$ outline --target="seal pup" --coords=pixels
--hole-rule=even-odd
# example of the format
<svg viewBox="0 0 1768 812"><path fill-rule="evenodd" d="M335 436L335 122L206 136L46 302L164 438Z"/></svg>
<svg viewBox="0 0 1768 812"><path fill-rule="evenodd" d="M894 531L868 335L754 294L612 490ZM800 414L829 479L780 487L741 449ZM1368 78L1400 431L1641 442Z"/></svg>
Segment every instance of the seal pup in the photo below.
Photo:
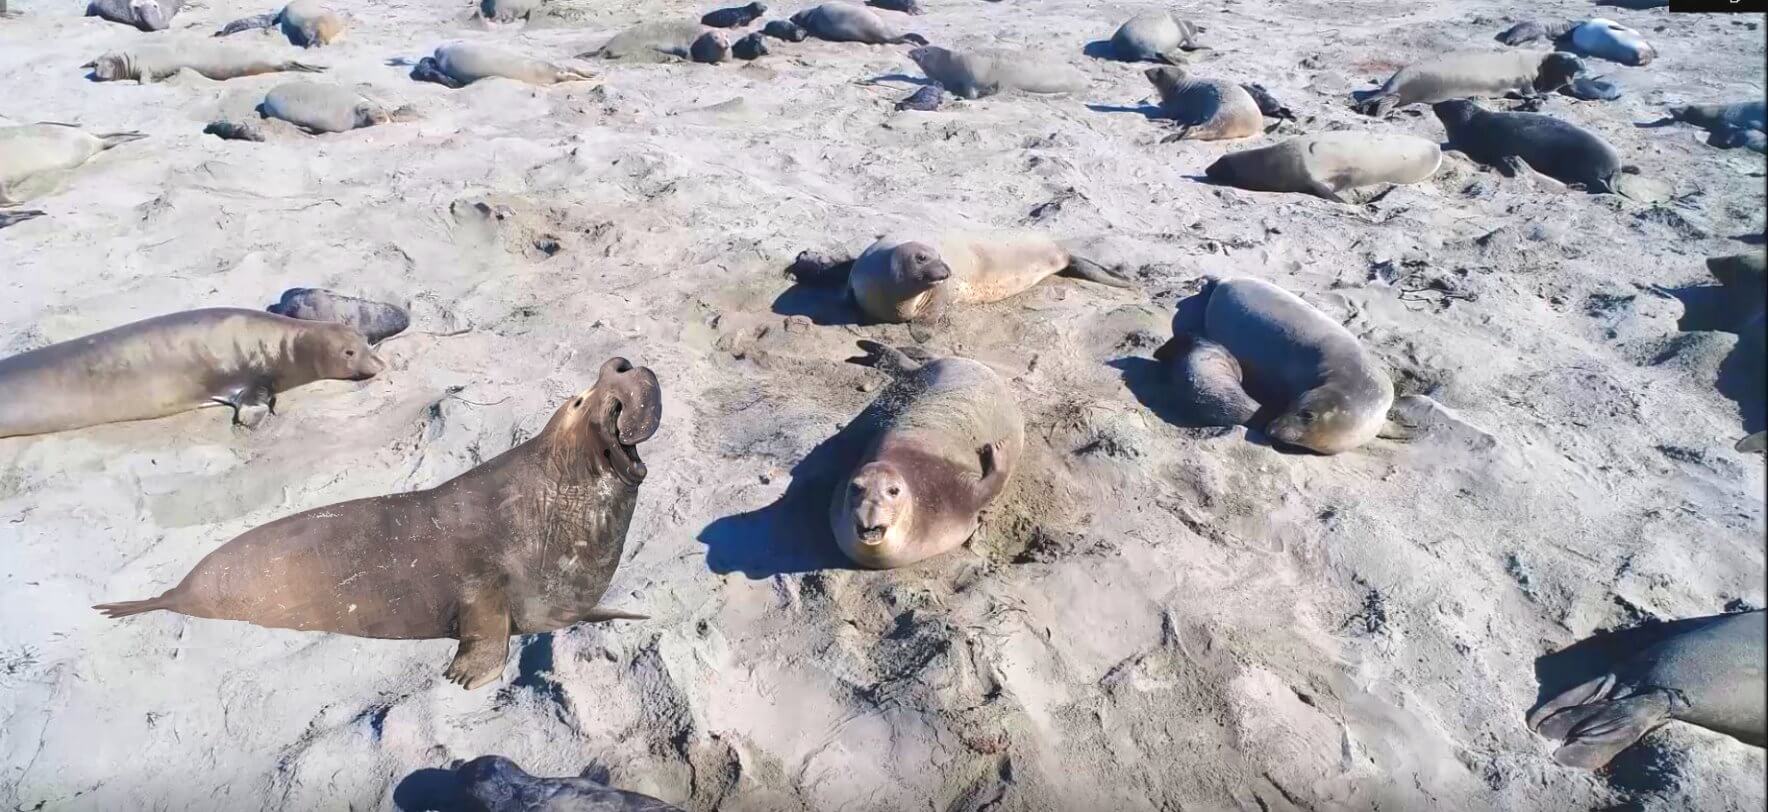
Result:
<svg viewBox="0 0 1768 812"><path fill-rule="evenodd" d="M1577 56L1561 52L1503 51L1459 51L1407 66L1394 73L1379 89L1363 97L1353 106L1358 112L1383 118L1397 108L1420 103L1429 103L1472 97L1493 97L1513 93L1532 98L1557 90L1584 72L1584 64Z"/></svg>
<svg viewBox="0 0 1768 812"><path fill-rule="evenodd" d="M1636 173L1636 169L1623 166L1616 150L1596 135L1571 123L1542 114L1489 111L1466 99L1435 103L1432 108L1448 133L1449 148L1461 151L1476 161L1492 166L1507 176L1515 177L1527 166L1567 184L1591 191L1621 193L1616 183L1623 170Z"/></svg>
<svg viewBox="0 0 1768 812"><path fill-rule="evenodd" d="M265 627L327 632L382 639L457 639L461 643L444 676L471 690L496 680L505 669L510 635L548 632L586 621L642 617L597 606L616 570L645 469L635 447L656 433L661 414L660 388L653 372L617 357L602 364L596 383L559 406L539 435L434 488L344 502L298 513L249 530L206 555L178 585L154 598L95 606L111 618L163 610L204 618L244 621Z"/></svg>
<svg viewBox="0 0 1768 812"><path fill-rule="evenodd" d="M344 18L317 0L293 0L277 12L245 18L231 22L216 33L216 37L226 36L245 31L278 27L291 44L307 48L329 45L342 40L346 27Z"/></svg>
<svg viewBox="0 0 1768 812"><path fill-rule="evenodd" d="M93 78L98 81L133 80L144 84L172 77L182 70L190 70L212 80L223 81L234 78L280 72L320 73L327 68L290 59L268 58L248 50L222 45L186 42L176 43L149 42L119 51L109 51L80 67L93 70Z"/></svg>
<svg viewBox="0 0 1768 812"><path fill-rule="evenodd" d="M1110 40L1111 51L1117 59L1130 62L1160 62L1172 65L1180 65L1186 62L1184 51L1203 49L1195 40L1199 27L1162 10L1149 10L1137 14L1121 25L1113 34Z"/></svg>
<svg viewBox="0 0 1768 812"><path fill-rule="evenodd" d="M413 69L412 77L421 81L429 81L457 88L488 78L505 78L536 85L549 85L566 82L594 80L594 75L585 70L525 56L480 43L456 42L439 46L430 57L423 58Z"/></svg>
<svg viewBox="0 0 1768 812"><path fill-rule="evenodd" d="M769 22L761 29L764 35L791 42L800 42L808 37L808 33L801 27L787 20L774 20Z"/></svg>
<svg viewBox="0 0 1768 812"><path fill-rule="evenodd" d="M912 49L908 55L920 67L927 77L961 98L972 100L1009 90L1041 94L1055 94L1076 92L1088 86L1086 76L1070 65L1045 61L1025 52L997 49L983 49L959 52L936 46L923 46Z"/></svg>
<svg viewBox="0 0 1768 812"><path fill-rule="evenodd" d="M95 16L105 20L133 26L143 31L159 31L168 28L171 20L181 9L184 0L90 0L84 16Z"/></svg>
<svg viewBox="0 0 1768 812"><path fill-rule="evenodd" d="M266 308L267 312L299 320L333 322L345 324L363 334L370 344L376 344L407 329L411 321L405 310L395 305L346 295L323 289L307 288L292 288L283 292L278 302Z"/></svg>
<svg viewBox="0 0 1768 812"><path fill-rule="evenodd" d="M928 45L928 39L916 33L899 33L880 18L867 7L837 0L825 3L797 13L790 18L791 23L802 28L811 36L834 42L852 42L870 44L903 44Z"/></svg>
<svg viewBox="0 0 1768 812"><path fill-rule="evenodd" d="M868 355L863 359L894 376L862 418L874 435L844 486L835 487L829 510L830 523L839 548L857 565L874 570L903 567L956 548L971 537L979 525L979 513L1004 490L1024 449L1024 420L1011 389L990 367L972 359L950 357L918 363L901 351L863 339L857 343Z"/></svg>
<svg viewBox="0 0 1768 812"><path fill-rule="evenodd" d="M1276 414L1263 425L1264 434L1281 443L1329 455L1351 450L1375 438L1383 429L1395 397L1392 382L1385 370L1348 330L1292 293L1264 280L1248 277L1207 277L1200 292L1179 304L1173 320L1173 337L1153 354L1171 370L1189 417L1209 426L1243 425L1264 409Z"/></svg>
<svg viewBox="0 0 1768 812"><path fill-rule="evenodd" d="M320 380L366 380L385 368L361 333L343 324L303 321L254 310L211 308L159 316L0 360L0 426L0 437L43 434L109 423L157 418L216 404L232 407L235 423L243 423L241 409L262 407L273 414L278 393Z"/></svg>
<svg viewBox="0 0 1768 812"><path fill-rule="evenodd" d="M734 28L747 26L765 14L768 9L766 4L758 0L744 6L719 9L705 14L700 21L702 25L715 28Z"/></svg>
<svg viewBox="0 0 1768 812"><path fill-rule="evenodd" d="M1709 144L1724 148L1743 146L1762 153L1768 145L1764 138L1765 124L1765 103L1759 100L1726 104L1671 106L1665 119L1641 126L1659 126L1678 122L1692 124L1709 132Z"/></svg>
<svg viewBox="0 0 1768 812"><path fill-rule="evenodd" d="M1499 34L1496 39L1508 45L1516 45L1541 39L1551 40L1556 48L1583 56L1600 58L1630 66L1645 66L1657 57L1657 52L1638 31L1606 19L1597 18L1590 20L1551 25L1530 21L1521 22Z"/></svg>
<svg viewBox="0 0 1768 812"><path fill-rule="evenodd" d="M722 31L712 31L694 40L689 49L689 56L692 61L704 64L715 64L725 61L731 54L731 47L727 35Z"/></svg>
<svg viewBox="0 0 1768 812"><path fill-rule="evenodd" d="M719 61L728 55L728 45L722 33L690 21L655 21L636 25L619 32L599 48L578 55L579 58L597 58L641 62L660 62L695 59L696 48L703 56L718 55ZM723 44L723 56L719 54Z"/></svg>
<svg viewBox="0 0 1768 812"><path fill-rule="evenodd" d="M529 19L543 4L542 0L480 0L478 14L484 20L501 23L506 23Z"/></svg>
<svg viewBox="0 0 1768 812"><path fill-rule="evenodd" d="M1160 95L1160 111L1178 125L1178 132L1162 141L1174 141L1183 139L1206 140L1222 140L1255 136L1263 133L1264 121L1258 102L1241 86L1224 80L1192 78L1183 67L1161 66L1147 69L1144 74Z"/></svg>
<svg viewBox="0 0 1768 812"><path fill-rule="evenodd" d="M1441 148L1434 142L1412 136L1396 134L1338 131L1293 137L1270 146L1230 153L1213 162L1204 172L1210 181L1253 191L1292 192L1308 193L1334 202L1346 202L1338 192L1378 183L1410 184L1430 178L1441 165Z"/></svg>
<svg viewBox="0 0 1768 812"><path fill-rule="evenodd" d="M510 759L489 754L458 765L454 770L466 793L486 812L536 812L542 810L561 812L683 812L679 808L652 797L633 792L613 789L603 781L586 777L548 778L532 776Z"/></svg>
<svg viewBox="0 0 1768 812"><path fill-rule="evenodd" d="M125 143L147 137L142 133L133 131L91 134L69 124L42 122L28 125L0 126L0 205L14 205L52 191L64 176L100 153Z"/></svg>
<svg viewBox="0 0 1768 812"><path fill-rule="evenodd" d="M1765 697L1764 662L1768 655L1763 641L1768 634L1764 609L1740 613L1694 618L1665 624L1657 642L1613 664L1608 673L1570 689L1541 704L1528 715L1528 727L1544 737L1561 741L1553 759L1563 765L1596 770L1660 725L1676 719L1724 734L1760 748L1768 743L1768 701Z"/></svg>
<svg viewBox="0 0 1768 812"><path fill-rule="evenodd" d="M746 60L754 60L766 55L770 52L762 32L753 31L731 44L731 55L737 59Z"/></svg>
<svg viewBox="0 0 1768 812"><path fill-rule="evenodd" d="M944 86L936 81L918 89L909 96L897 101L894 108L898 111L920 111L929 112L938 110L942 106L944 99Z"/></svg>
<svg viewBox="0 0 1768 812"><path fill-rule="evenodd" d="M897 12L913 16L925 13L924 8L915 0L866 0L866 5L876 8Z"/></svg>
<svg viewBox="0 0 1768 812"><path fill-rule="evenodd" d="M258 110L263 117L284 120L312 134L337 133L402 120L412 115L408 109L390 110L345 87L304 82L289 82L270 89Z"/></svg>

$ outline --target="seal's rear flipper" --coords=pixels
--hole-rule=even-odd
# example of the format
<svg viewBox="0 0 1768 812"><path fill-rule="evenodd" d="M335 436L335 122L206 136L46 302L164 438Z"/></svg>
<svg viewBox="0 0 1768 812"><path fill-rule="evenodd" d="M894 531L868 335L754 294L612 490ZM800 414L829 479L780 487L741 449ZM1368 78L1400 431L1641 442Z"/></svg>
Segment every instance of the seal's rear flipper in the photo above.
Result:
<svg viewBox="0 0 1768 812"><path fill-rule="evenodd" d="M215 33L215 37L227 36L244 31L267 28L278 23L281 12L277 12L244 18L231 22Z"/></svg>
<svg viewBox="0 0 1768 812"><path fill-rule="evenodd" d="M0 212L0 229L45 215L43 210L21 210Z"/></svg>
<svg viewBox="0 0 1768 812"><path fill-rule="evenodd" d="M855 260L852 256L830 254L812 250L805 250L800 253L786 270L787 275L792 276L799 284L831 286L839 284L845 285Z"/></svg>
<svg viewBox="0 0 1768 812"><path fill-rule="evenodd" d="M911 43L920 46L926 46L931 43L924 36L914 33L908 33L903 35L893 42L893 44Z"/></svg>
<svg viewBox="0 0 1768 812"><path fill-rule="evenodd" d="M107 150L123 143L146 138L146 134L138 131L127 131L101 134L97 135L103 142L102 149Z"/></svg>
<svg viewBox="0 0 1768 812"><path fill-rule="evenodd" d="M633 620L637 621L648 620L650 616L598 607L584 615L583 622L600 622L612 620Z"/></svg>
<svg viewBox="0 0 1768 812"><path fill-rule="evenodd" d="M1246 424L1259 410L1259 403L1246 393L1242 385L1243 372L1236 358L1221 345L1203 338L1187 334L1179 334L1156 352L1156 357L1167 361L1173 372L1177 398L1186 419L1202 426L1234 426Z"/></svg>
<svg viewBox="0 0 1768 812"><path fill-rule="evenodd" d="M120 602L96 605L92 607L110 618L121 618L152 611L167 609L171 609L174 603L168 596L169 592L158 597L142 600Z"/></svg>
<svg viewBox="0 0 1768 812"><path fill-rule="evenodd" d="M1747 453L1754 452L1762 452L1768 449L1768 431L1759 431L1739 441L1734 447L1736 451Z"/></svg>
<svg viewBox="0 0 1768 812"><path fill-rule="evenodd" d="M298 62L290 62L285 65L285 69L290 72L317 73L322 73L329 69L325 66L321 66Z"/></svg>
<svg viewBox="0 0 1768 812"><path fill-rule="evenodd" d="M1556 698L1531 715L1531 726L1544 737L1563 740L1554 754L1554 760L1563 765L1588 769L1600 768L1652 730L1670 719L1673 708L1672 698L1667 691L1656 689L1618 699L1607 698L1613 688L1614 676L1606 675L1574 688ZM1557 706L1564 708L1544 715L1544 711ZM1587 697L1581 702L1571 702L1568 698Z"/></svg>
<svg viewBox="0 0 1768 812"><path fill-rule="evenodd" d="M441 70L438 62L432 57L424 57L416 63L409 75L414 80L422 82L431 82L455 89L462 87L461 83Z"/></svg>
<svg viewBox="0 0 1768 812"><path fill-rule="evenodd" d="M920 367L922 362L928 358L927 354L919 348L903 349L894 348L875 341L862 339L857 341L859 348L867 354L863 356L847 359L851 363L873 367L894 375L912 372Z"/></svg>
<svg viewBox="0 0 1768 812"><path fill-rule="evenodd" d="M1526 21L1517 24L1497 35L1495 39L1504 44L1513 46L1546 38L1548 34L1547 28L1537 22L1531 21Z"/></svg>
<svg viewBox="0 0 1768 812"><path fill-rule="evenodd" d="M1094 282L1113 287L1134 289L1136 285L1134 281L1125 275L1091 260L1071 255L1069 265L1064 269L1063 273Z"/></svg>

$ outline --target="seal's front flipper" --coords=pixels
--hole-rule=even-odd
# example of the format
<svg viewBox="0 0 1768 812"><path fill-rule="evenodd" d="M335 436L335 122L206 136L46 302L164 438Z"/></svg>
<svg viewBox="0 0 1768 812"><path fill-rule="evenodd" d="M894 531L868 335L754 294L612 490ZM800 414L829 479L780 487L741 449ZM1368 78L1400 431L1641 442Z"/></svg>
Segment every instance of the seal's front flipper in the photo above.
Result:
<svg viewBox="0 0 1768 812"><path fill-rule="evenodd" d="M437 61L432 57L424 57L416 63L409 75L415 81L435 83L447 87L457 89L464 85L444 72Z"/></svg>
<svg viewBox="0 0 1768 812"><path fill-rule="evenodd" d="M1063 273L1093 282L1113 287L1132 289L1136 287L1135 282L1127 276L1116 270L1108 268L1091 260L1071 255L1069 265L1064 269Z"/></svg>
<svg viewBox="0 0 1768 812"><path fill-rule="evenodd" d="M648 620L650 616L598 607L583 615L582 622L600 622L612 620L632 620L637 621Z"/></svg>
<svg viewBox="0 0 1768 812"><path fill-rule="evenodd" d="M464 604L457 619L459 645L456 655L443 675L469 691L492 682L501 676L508 659L510 623L507 605L486 599Z"/></svg>
<svg viewBox="0 0 1768 812"><path fill-rule="evenodd" d="M215 37L226 36L245 31L250 30L267 28L278 23L281 12L258 15L237 20L228 24L214 34Z"/></svg>
<svg viewBox="0 0 1768 812"><path fill-rule="evenodd" d="M1259 404L1243 388L1243 372L1237 360L1225 347L1208 339L1180 333L1155 353L1157 358L1164 356L1172 369L1179 402L1185 418L1203 426L1234 426L1246 424L1258 412Z"/></svg>
<svg viewBox="0 0 1768 812"><path fill-rule="evenodd" d="M1594 770L1606 764L1622 751L1671 718L1673 703L1670 693L1661 689L1652 689L1639 694L1617 699L1602 698L1558 711L1540 721L1537 730L1541 735L1562 740L1562 744L1554 753L1554 760L1563 765Z"/></svg>
<svg viewBox="0 0 1768 812"><path fill-rule="evenodd" d="M849 362L872 367L893 375L910 373L922 366L906 350L891 347L875 341L863 339L856 341L859 348L867 354L848 359Z"/></svg>
<svg viewBox="0 0 1768 812"><path fill-rule="evenodd" d="M804 250L798 255L792 265L787 268L786 273L801 284L827 286L846 283L855 261L853 256L832 254L811 250Z"/></svg>
<svg viewBox="0 0 1768 812"><path fill-rule="evenodd" d="M1309 180L1306 186L1305 192L1332 202L1344 204L1349 203L1333 189L1324 183L1316 180Z"/></svg>
<svg viewBox="0 0 1768 812"><path fill-rule="evenodd" d="M276 394L272 386L265 382L258 382L241 388L223 397L212 398L216 402L233 408L233 424L250 428L255 428L260 425L267 414L274 415Z"/></svg>

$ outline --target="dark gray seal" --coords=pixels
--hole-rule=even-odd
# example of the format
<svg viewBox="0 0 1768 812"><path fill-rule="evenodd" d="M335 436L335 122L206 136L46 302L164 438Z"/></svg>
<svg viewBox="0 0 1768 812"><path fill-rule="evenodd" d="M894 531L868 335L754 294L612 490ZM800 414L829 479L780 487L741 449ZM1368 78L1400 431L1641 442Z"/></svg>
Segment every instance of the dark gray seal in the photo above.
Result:
<svg viewBox="0 0 1768 812"><path fill-rule="evenodd" d="M938 110L943 104L945 94L943 85L937 82L931 82L895 104L895 109L899 111L922 111L929 112Z"/></svg>
<svg viewBox="0 0 1768 812"><path fill-rule="evenodd" d="M765 14L769 7L765 3L757 1L744 6L719 9L704 15L700 21L702 25L715 28L734 28L747 26Z"/></svg>
<svg viewBox="0 0 1768 812"><path fill-rule="evenodd" d="M915 0L866 0L866 5L876 8L912 15L920 15L925 13L923 7Z"/></svg>
<svg viewBox="0 0 1768 812"><path fill-rule="evenodd" d="M1620 192L1615 184L1624 170L1617 150L1595 135L1573 124L1545 115L1533 113L1488 111L1465 99L1435 103L1432 109L1447 130L1449 148L1461 151L1476 161L1492 166L1508 176L1515 176L1526 166L1570 185L1596 192Z"/></svg>
<svg viewBox="0 0 1768 812"><path fill-rule="evenodd" d="M928 44L928 39L916 33L900 33L887 24L867 7L837 0L813 7L793 15L790 21L805 30L809 35L828 41L873 44L914 44L924 46Z"/></svg>
<svg viewBox="0 0 1768 812"><path fill-rule="evenodd" d="M7 211L0 210L0 228L4 228L45 215L45 211L32 209L19 209Z"/></svg>
<svg viewBox="0 0 1768 812"><path fill-rule="evenodd" d="M467 794L486 812L683 812L679 808L649 796L611 788L603 782L587 778L547 778L530 775L510 759L493 755L476 758L455 768L455 772Z"/></svg>
<svg viewBox="0 0 1768 812"><path fill-rule="evenodd" d="M348 325L362 333L372 345L408 329L410 320L405 310L395 305L336 293L328 290L309 288L291 288L284 292L277 303L266 308L267 312L301 320L334 322Z"/></svg>
<svg viewBox="0 0 1768 812"><path fill-rule="evenodd" d="M183 5L183 0L90 0L84 16L94 16L110 21L133 26L145 31L156 31L165 30Z"/></svg>
<svg viewBox="0 0 1768 812"><path fill-rule="evenodd" d="M801 27L788 20L774 20L767 23L761 31L764 35L791 42L800 42L808 38L808 32Z"/></svg>
<svg viewBox="0 0 1768 812"><path fill-rule="evenodd" d="M755 31L744 36L731 45L731 55L735 58L747 61L757 59L770 53L765 38L761 32Z"/></svg>

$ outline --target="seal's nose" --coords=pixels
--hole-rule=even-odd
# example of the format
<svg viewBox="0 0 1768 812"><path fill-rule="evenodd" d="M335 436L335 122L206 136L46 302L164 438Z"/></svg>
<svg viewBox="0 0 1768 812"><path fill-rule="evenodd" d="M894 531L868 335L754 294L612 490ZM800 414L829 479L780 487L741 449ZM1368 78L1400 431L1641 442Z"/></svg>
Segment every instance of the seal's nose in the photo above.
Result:
<svg viewBox="0 0 1768 812"><path fill-rule="evenodd" d="M634 446L650 438L658 429L661 416L660 384L650 369L635 366L625 358L615 356L603 364L598 377L597 388L606 387L605 392L619 403L620 409L617 420L618 442Z"/></svg>
<svg viewBox="0 0 1768 812"><path fill-rule="evenodd" d="M951 271L949 266L943 261L937 261L927 267L925 277L930 282L942 282L951 277Z"/></svg>

